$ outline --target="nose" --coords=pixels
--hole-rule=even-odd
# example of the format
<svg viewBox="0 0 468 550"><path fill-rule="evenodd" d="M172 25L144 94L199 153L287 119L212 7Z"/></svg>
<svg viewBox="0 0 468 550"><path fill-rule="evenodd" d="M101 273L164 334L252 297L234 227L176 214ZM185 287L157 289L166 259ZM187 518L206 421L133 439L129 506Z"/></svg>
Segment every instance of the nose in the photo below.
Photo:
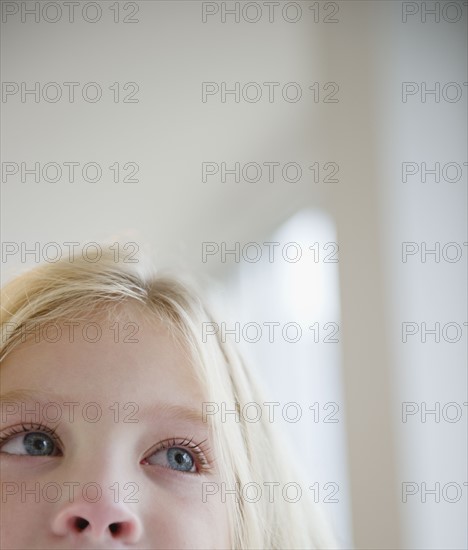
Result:
<svg viewBox="0 0 468 550"><path fill-rule="evenodd" d="M54 534L63 537L83 538L98 542L110 542L113 538L116 542L130 544L138 542L142 534L142 526L138 517L122 504L106 501L108 502L94 502L68 503L53 517L51 527Z"/></svg>

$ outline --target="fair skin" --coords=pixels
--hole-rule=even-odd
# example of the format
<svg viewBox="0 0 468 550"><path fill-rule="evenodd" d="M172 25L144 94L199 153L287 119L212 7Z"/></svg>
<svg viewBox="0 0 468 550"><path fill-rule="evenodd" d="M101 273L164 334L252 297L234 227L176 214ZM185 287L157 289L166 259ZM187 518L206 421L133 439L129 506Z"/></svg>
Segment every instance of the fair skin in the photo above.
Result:
<svg viewBox="0 0 468 550"><path fill-rule="evenodd" d="M202 419L203 392L193 376L193 369L184 353L159 321L148 323L135 308L128 308L119 318L121 329L127 320L138 323L137 343L124 341L130 332L110 330L111 322L99 321L103 336L96 342L87 342L79 325L74 329L73 342L69 342L71 327L65 328L58 342L44 341L21 344L8 355L0 369L1 393L3 397L0 434L0 468L2 480L0 547L7 549L101 549L128 548L149 549L230 548L227 509L214 497L202 502L203 483L220 483L209 427ZM193 409L193 416L168 406ZM57 438L43 430L37 424L54 431ZM194 452L197 444L201 454ZM95 337L89 330L88 339Z"/></svg>

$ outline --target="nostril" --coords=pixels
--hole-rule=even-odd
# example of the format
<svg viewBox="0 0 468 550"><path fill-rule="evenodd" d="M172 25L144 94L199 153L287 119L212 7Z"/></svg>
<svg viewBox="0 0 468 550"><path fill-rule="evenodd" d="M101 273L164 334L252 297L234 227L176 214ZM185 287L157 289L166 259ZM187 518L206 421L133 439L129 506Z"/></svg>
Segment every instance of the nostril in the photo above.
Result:
<svg viewBox="0 0 468 550"><path fill-rule="evenodd" d="M72 519L72 524L75 531L80 532L84 531L90 524L90 522L82 517L76 517ZM124 529L124 524L120 522L116 522L109 524L109 530L113 536L121 535Z"/></svg>
<svg viewBox="0 0 468 550"><path fill-rule="evenodd" d="M113 535L118 535L122 530L122 524L120 523L113 523L109 525L109 529Z"/></svg>
<svg viewBox="0 0 468 550"><path fill-rule="evenodd" d="M77 531L78 530L80 532L86 529L89 524L89 522L85 519L80 517L76 517L74 521L74 525Z"/></svg>

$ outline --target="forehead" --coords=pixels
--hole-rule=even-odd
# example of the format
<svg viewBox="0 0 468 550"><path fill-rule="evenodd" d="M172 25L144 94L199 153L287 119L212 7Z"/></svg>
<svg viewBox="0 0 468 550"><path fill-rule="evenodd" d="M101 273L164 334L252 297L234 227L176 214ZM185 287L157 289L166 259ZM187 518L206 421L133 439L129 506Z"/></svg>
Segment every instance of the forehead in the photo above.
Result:
<svg viewBox="0 0 468 550"><path fill-rule="evenodd" d="M183 405L199 405L203 398L201 387L195 376L194 367L182 345L177 342L163 323L155 319L150 320L135 308L127 308L109 319L101 318L50 325L45 333L42 326L30 330L38 330L39 342L31 338L14 349L3 362L0 371L1 393L24 389L67 396L77 400L108 402L130 400L149 405L159 401Z"/></svg>

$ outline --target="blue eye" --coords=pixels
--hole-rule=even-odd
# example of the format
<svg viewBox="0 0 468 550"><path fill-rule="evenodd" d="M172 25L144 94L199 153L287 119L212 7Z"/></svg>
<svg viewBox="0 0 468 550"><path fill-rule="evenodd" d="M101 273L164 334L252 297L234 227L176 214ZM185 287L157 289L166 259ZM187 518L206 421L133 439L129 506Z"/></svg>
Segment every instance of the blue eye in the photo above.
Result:
<svg viewBox="0 0 468 550"><path fill-rule="evenodd" d="M161 449L146 459L147 464L157 465L183 472L196 472L195 460L187 450L179 447L173 447L166 449Z"/></svg>
<svg viewBox="0 0 468 550"><path fill-rule="evenodd" d="M11 455L36 456L51 456L59 454L54 435L38 431L25 433L25 428L21 432L16 431L3 437L2 440L5 441L0 448L0 452Z"/></svg>
<svg viewBox="0 0 468 550"><path fill-rule="evenodd" d="M194 461L190 454L186 450L178 448L172 448L167 450L167 457L169 462L174 469L179 469L183 471L190 471L194 466Z"/></svg>
<svg viewBox="0 0 468 550"><path fill-rule="evenodd" d="M28 454L36 456L47 456L51 455L54 451L55 445L51 438L48 435L36 432L25 435L23 440L23 444L28 453Z"/></svg>

